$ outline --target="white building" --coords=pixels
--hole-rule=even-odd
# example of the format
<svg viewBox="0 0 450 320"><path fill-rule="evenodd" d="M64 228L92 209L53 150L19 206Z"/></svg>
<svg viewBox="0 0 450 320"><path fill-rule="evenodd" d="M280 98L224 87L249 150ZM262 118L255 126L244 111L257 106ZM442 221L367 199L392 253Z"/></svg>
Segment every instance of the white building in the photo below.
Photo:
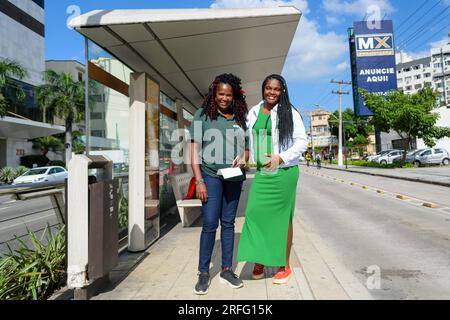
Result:
<svg viewBox="0 0 450 320"><path fill-rule="evenodd" d="M42 123L42 113L35 104L35 87L42 84L42 73L45 69L44 48L45 33L44 18L44 0L2 0L0 8L0 60L12 60L17 62L27 70L28 76L23 80L11 79L14 83L22 88L26 95L25 100L8 108L8 114L4 117L0 117L0 167L7 166L15 167L19 165L21 156L35 154L39 152L33 149L29 139L61 133L65 131L64 127Z"/></svg>
<svg viewBox="0 0 450 320"><path fill-rule="evenodd" d="M420 59L414 60L404 63L397 64L397 71L398 89L406 93L411 94L416 93L420 90L427 86L430 87L434 87L433 82L433 70L431 66L431 58L429 57Z"/></svg>
<svg viewBox="0 0 450 320"><path fill-rule="evenodd" d="M450 43L439 48L433 48L430 52L430 56L424 58L408 61L409 59L403 54L397 55L397 71L398 89L402 90L403 92L412 94L417 92L427 86L437 90L440 94L440 101L444 104L445 100L450 104ZM444 73L445 75L445 84L444 81Z"/></svg>

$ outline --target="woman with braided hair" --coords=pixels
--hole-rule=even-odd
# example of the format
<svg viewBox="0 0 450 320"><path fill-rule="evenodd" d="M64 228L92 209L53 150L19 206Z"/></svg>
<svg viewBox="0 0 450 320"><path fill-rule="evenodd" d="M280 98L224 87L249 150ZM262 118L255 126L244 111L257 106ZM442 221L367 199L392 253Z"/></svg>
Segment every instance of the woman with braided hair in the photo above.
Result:
<svg viewBox="0 0 450 320"><path fill-rule="evenodd" d="M210 276L209 271L219 220L221 225L222 266L219 279L233 288L240 288L244 285L242 281L232 270L232 265L234 242L235 219L245 174L243 168L248 158L248 140L246 136L246 118L248 110L241 84L241 80L233 74L223 74L216 77L209 89L202 106L195 114L190 130L191 141L190 150L192 167L196 183L196 195L202 202L202 211L203 223L200 244L198 275L198 281L194 289L194 293L202 295L207 294L210 283ZM218 174L219 170L232 167L241 167L242 174L234 178L226 179Z"/></svg>
<svg viewBox="0 0 450 320"><path fill-rule="evenodd" d="M299 170L298 166L300 157L307 149L307 139L303 122L299 113L290 103L287 85L283 77L279 75L270 75L264 81L262 87L263 100L249 111L247 124L252 133L250 135L250 161L257 164L257 171L252 185L249 194L245 217L245 223L242 231L238 249L238 261L245 261L255 263L252 276L255 280L264 278L264 266L275 266L280 268L272 280L276 284L287 283L292 273L289 262L293 233L292 224L295 207L297 182L299 177Z"/></svg>

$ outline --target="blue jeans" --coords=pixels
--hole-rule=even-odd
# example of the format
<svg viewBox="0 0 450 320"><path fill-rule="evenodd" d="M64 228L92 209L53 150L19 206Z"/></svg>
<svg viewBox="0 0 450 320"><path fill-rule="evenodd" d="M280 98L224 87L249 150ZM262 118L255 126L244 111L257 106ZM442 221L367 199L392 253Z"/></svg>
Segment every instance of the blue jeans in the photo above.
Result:
<svg viewBox="0 0 450 320"><path fill-rule="evenodd" d="M242 187L242 182L232 182L224 181L218 178L212 177L202 172L203 179L205 183L208 195L208 201L202 204L202 208L203 226L200 240L199 269L200 272L209 272L209 268L213 251L219 219L221 223L222 268L231 268L232 264L234 245L235 220Z"/></svg>

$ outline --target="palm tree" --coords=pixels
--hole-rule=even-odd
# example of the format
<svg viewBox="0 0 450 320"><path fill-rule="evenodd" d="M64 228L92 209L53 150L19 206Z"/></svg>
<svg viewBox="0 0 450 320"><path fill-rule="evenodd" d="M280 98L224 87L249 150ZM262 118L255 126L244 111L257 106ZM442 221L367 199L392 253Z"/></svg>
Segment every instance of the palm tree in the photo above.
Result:
<svg viewBox="0 0 450 320"><path fill-rule="evenodd" d="M52 70L48 70L44 72L44 78L45 84L37 88L37 100L38 104L44 111L48 119L53 122L55 116L65 120L65 148L66 146L65 158L66 164L70 161L72 153L72 131L73 123L81 122L84 118L85 97L84 94L84 82L78 82L74 81L69 73L58 73Z"/></svg>
<svg viewBox="0 0 450 320"><path fill-rule="evenodd" d="M34 139L33 141L34 145L33 147L41 150L42 151L42 155L46 156L49 151L60 151L64 150L64 145L61 140L54 136L45 136L47 137L42 137Z"/></svg>
<svg viewBox="0 0 450 320"><path fill-rule="evenodd" d="M23 90L19 87L11 82L10 78L13 77L18 79L22 79L26 77L28 73L27 73L26 69L16 62L8 59L4 60L0 60L0 117L6 116L7 110L7 100L3 93L7 85L9 85L13 90L16 97L19 101L25 99L25 94Z"/></svg>

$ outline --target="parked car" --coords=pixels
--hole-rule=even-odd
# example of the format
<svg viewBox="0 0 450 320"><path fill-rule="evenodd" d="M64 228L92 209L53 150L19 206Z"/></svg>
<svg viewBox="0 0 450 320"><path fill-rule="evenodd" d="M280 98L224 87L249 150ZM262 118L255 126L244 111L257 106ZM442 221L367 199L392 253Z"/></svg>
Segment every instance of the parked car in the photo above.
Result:
<svg viewBox="0 0 450 320"><path fill-rule="evenodd" d="M401 158L403 155L404 151L402 150L392 150L394 151L390 151L384 154L379 156L372 161L383 165L392 164L394 160L394 159Z"/></svg>
<svg viewBox="0 0 450 320"><path fill-rule="evenodd" d="M387 150L376 153L378 154L368 156L365 160L367 160L369 162L376 160L375 159L388 153L391 151L394 151L391 149L389 150Z"/></svg>
<svg viewBox="0 0 450 320"><path fill-rule="evenodd" d="M40 167L31 169L15 179L12 184L15 185L30 183L52 182L59 183L64 183L64 182L68 175L68 173L65 168L58 166L50 166L48 167Z"/></svg>
<svg viewBox="0 0 450 320"><path fill-rule="evenodd" d="M426 149L420 149L418 150L414 150L408 151L408 152L405 158L405 163L408 163L413 164L415 159L419 153L420 155L420 153ZM393 163L400 163L402 159L401 157L400 157L393 160Z"/></svg>
<svg viewBox="0 0 450 320"><path fill-rule="evenodd" d="M429 148L425 149L419 150L413 154L408 157L407 158L408 163L413 163L417 167L427 165L450 165L450 156L448 151L442 148Z"/></svg>

